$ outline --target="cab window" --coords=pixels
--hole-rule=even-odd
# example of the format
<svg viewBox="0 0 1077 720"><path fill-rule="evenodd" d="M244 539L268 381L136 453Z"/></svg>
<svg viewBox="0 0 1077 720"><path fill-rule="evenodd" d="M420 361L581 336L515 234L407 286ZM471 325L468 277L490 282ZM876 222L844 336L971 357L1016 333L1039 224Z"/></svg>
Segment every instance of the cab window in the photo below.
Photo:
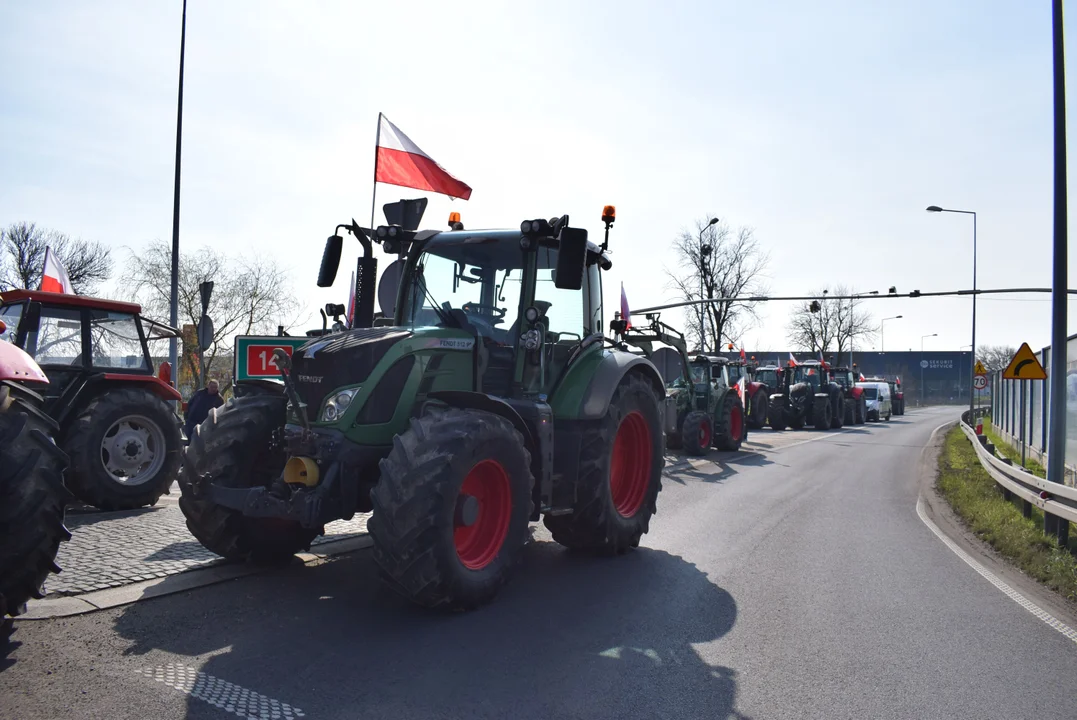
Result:
<svg viewBox="0 0 1077 720"><path fill-rule="evenodd" d="M26 350L40 365L53 365L70 366L83 364L81 310L74 308L51 308L43 305L37 330L27 333Z"/></svg>
<svg viewBox="0 0 1077 720"><path fill-rule="evenodd" d="M102 368L149 369L148 362L142 349L142 344L135 316L130 313L91 310L91 328L92 366Z"/></svg>

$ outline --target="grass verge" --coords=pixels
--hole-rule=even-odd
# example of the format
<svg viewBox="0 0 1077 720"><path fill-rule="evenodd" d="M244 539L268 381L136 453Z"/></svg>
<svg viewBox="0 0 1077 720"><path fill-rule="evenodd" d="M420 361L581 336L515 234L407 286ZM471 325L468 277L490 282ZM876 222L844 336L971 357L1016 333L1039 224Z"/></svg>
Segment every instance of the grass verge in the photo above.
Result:
<svg viewBox="0 0 1077 720"><path fill-rule="evenodd" d="M1032 518L1025 518L1015 504L1004 500L998 486L982 467L970 442L959 428L955 427L948 432L939 457L937 487L969 529L1023 571L1071 601L1077 601L1077 557L1073 554L1077 549L1077 535L1071 523L1070 551L1058 547L1054 541L1042 532L1042 512L1034 508Z"/></svg>

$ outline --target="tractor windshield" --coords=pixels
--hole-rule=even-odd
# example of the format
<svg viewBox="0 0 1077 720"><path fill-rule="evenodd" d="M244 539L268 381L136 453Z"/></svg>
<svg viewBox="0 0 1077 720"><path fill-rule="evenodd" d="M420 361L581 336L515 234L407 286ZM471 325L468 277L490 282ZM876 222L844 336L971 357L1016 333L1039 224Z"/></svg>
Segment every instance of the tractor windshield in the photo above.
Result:
<svg viewBox="0 0 1077 720"><path fill-rule="evenodd" d="M793 383L808 383L814 388L818 389L820 385L820 376L818 368L810 366L801 366L795 367Z"/></svg>
<svg viewBox="0 0 1077 720"><path fill-rule="evenodd" d="M506 344L516 344L512 337L518 326L517 320L523 255L516 243L514 248L495 241L471 243L461 241L433 243L427 247L415 264L413 288L404 324L413 327L433 326L466 328Z"/></svg>
<svg viewBox="0 0 1077 720"><path fill-rule="evenodd" d="M774 369L758 369L755 374L756 381L761 382L771 388L777 387L778 383L777 376L777 371Z"/></svg>
<svg viewBox="0 0 1077 720"><path fill-rule="evenodd" d="M6 341L15 344L19 324L23 310L23 304L15 304L0 307L0 319L6 327L0 334L0 340Z"/></svg>

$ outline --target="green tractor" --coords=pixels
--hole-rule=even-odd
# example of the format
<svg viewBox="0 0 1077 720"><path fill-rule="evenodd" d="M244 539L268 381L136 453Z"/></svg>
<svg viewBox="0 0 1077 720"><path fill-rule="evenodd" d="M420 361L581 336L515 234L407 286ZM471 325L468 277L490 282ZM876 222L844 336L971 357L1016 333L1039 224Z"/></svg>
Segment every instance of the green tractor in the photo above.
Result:
<svg viewBox="0 0 1077 720"><path fill-rule="evenodd" d="M649 358L653 353L653 342L659 342L672 348L680 355L682 374L669 383L667 393L669 400L666 427L669 446L683 448L688 455L703 456L713 447L721 451L738 451L747 437L747 426L742 398L735 383L731 382L727 361L724 357L699 355L690 360L683 334L660 321L657 314L647 314L647 326L629 326L621 319L610 324L620 342L639 347Z"/></svg>
<svg viewBox="0 0 1077 720"><path fill-rule="evenodd" d="M192 533L205 547L229 559L275 561L307 548L327 523L368 511L374 558L388 586L422 607L468 610L491 600L507 580L529 537L529 523L541 518L556 542L571 548L615 556L638 545L655 512L664 460L663 407L665 388L659 371L648 359L617 348L604 336L601 271L611 267L606 251L615 209L603 210L606 235L601 247L588 241L587 230L570 227L568 217L524 221L517 230L419 230L397 225L368 229L342 224L366 249L358 264L355 327L314 337L294 351L273 351L284 393L255 393L231 400L197 428L185 454L180 505ZM332 286L342 250L342 235L334 233L326 244L318 285ZM378 294L383 317L374 320L375 241L398 259L386 269Z"/></svg>

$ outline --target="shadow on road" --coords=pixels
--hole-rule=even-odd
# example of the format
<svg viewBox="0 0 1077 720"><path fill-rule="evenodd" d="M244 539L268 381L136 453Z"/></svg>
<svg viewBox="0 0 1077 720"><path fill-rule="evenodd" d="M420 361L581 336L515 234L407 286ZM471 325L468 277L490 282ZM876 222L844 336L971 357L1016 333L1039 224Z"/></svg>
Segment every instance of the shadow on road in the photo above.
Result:
<svg viewBox="0 0 1077 720"><path fill-rule="evenodd" d="M514 578L494 603L473 613L449 615L415 609L380 586L370 553L361 551L317 567L292 567L187 594L129 606L116 620L116 631L132 643L127 654L151 653L144 665L161 664L156 649L183 656L216 655L186 662L207 674L300 707L308 717L331 718L469 717L514 718L742 717L735 711L736 672L706 659L716 651L706 646L732 629L738 612L733 598L692 564L662 551L643 548L618 558L595 558L567 552L552 542L532 541ZM207 704L191 697L187 717L206 717Z"/></svg>

